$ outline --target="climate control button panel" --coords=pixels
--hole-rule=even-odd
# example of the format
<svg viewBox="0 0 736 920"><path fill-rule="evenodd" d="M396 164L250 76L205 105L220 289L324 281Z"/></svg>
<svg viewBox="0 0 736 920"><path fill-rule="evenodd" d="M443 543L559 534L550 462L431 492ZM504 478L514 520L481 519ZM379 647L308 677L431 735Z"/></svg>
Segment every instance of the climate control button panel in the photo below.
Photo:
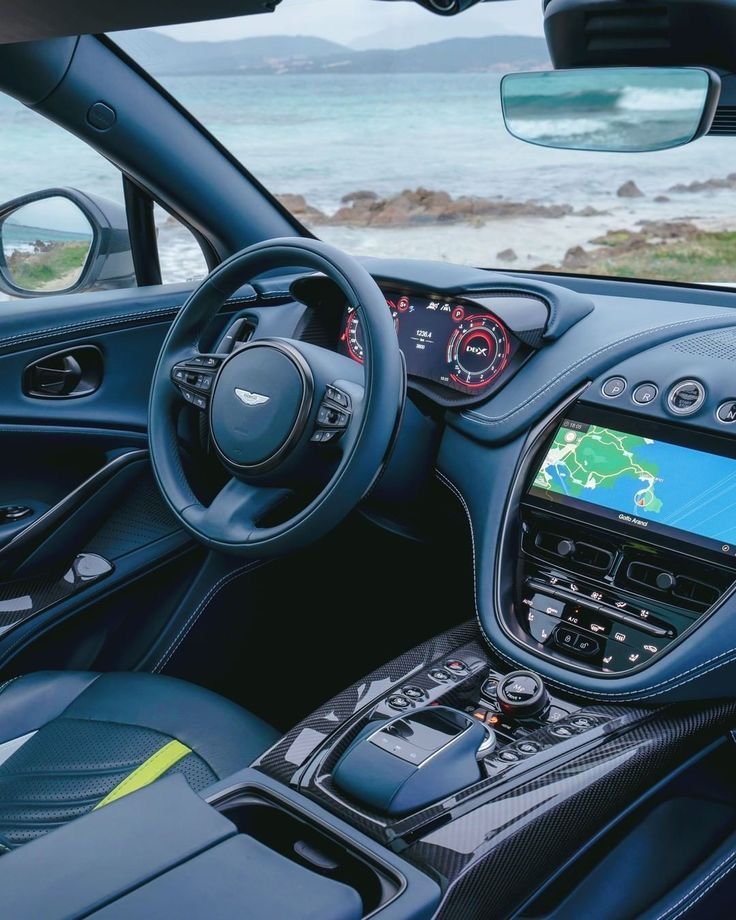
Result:
<svg viewBox="0 0 736 920"><path fill-rule="evenodd" d="M655 608L642 606L611 591L558 575L540 568L527 576L521 601L520 618L525 629L534 642L569 659L584 663L603 672L619 673L631 670L661 654L678 635L678 626L662 615L658 616ZM690 619L678 623L681 630L690 626Z"/></svg>

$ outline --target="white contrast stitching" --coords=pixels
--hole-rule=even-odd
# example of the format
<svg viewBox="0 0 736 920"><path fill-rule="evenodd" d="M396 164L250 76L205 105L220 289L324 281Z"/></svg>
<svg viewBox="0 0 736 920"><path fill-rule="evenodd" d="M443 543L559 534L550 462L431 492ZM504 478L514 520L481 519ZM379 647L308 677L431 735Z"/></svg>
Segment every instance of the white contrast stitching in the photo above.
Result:
<svg viewBox="0 0 736 920"><path fill-rule="evenodd" d="M175 314L183 307L182 303L169 307L143 311L136 311L107 318L87 321L81 320L75 323L49 328L43 328L30 332L26 332L0 339L0 348L21 343L27 341L31 342L38 339L66 332L81 332L97 328L148 318L163 317L169 314ZM226 300L225 305L236 305L240 303L251 303L259 299L258 294ZM287 296L287 292L277 292L278 296ZM263 297L276 295L261 295Z"/></svg>
<svg viewBox="0 0 736 920"><path fill-rule="evenodd" d="M269 560L257 560L225 574L212 586L181 628L153 669L154 673L161 671L168 663L213 598L231 581L245 573L266 564Z"/></svg>
<svg viewBox="0 0 736 920"><path fill-rule="evenodd" d="M734 861L736 853L732 852L720 862L710 873L700 880L684 895L675 904L668 908L655 919L658 920L663 920L674 910L691 896L697 889L703 885L711 878L716 875L712 882L692 901L684 906L682 910L670 917L670 920L676 920L693 907L720 881L731 871L736 867L736 861ZM720 873L720 869L729 862L733 862L724 873Z"/></svg>
<svg viewBox="0 0 736 920"><path fill-rule="evenodd" d="M728 319L720 314L709 314L693 319L680 321L676 323L651 328L611 343L577 361L555 377L530 397L503 415L492 419L474 410L464 411L462 416L476 423L489 427L502 424L524 409L529 406L577 369L599 357L610 350L633 342L640 338L650 336L654 333L658 333L698 324L709 320ZM732 319L728 322L724 322L724 326L734 325Z"/></svg>
<svg viewBox="0 0 736 920"><path fill-rule="evenodd" d="M141 319L175 313L179 310L180 306L173 306L168 308L161 308L149 311L140 311L117 315L107 319L84 321L57 327L39 329L32 332L26 332L0 339L0 348L10 345L17 344L23 341L34 341L41 338L69 331L82 331L103 326L114 325L130 320Z"/></svg>
<svg viewBox="0 0 736 920"><path fill-rule="evenodd" d="M1 693L12 683L16 680L17 680L19 676L15 676L15 677L9 679L4 682L0 686L0 693Z"/></svg>
<svg viewBox="0 0 736 920"><path fill-rule="evenodd" d="M732 662L736 656L736 648L731 648L685 671L680 674L651 685L648 690L663 687L664 689L651 693L644 689L620 692L610 691L604 692L580 688L556 678L546 677L546 681L552 685L567 689L579 695L582 694L604 700L614 699L641 700L654 698L693 681ZM510 665L519 664L504 653L492 642L485 629L480 616L479 610L475 544L473 523L468 506L458 487L439 470L436 470L437 475L462 504L469 524L473 554L474 599L476 619L483 635L493 650ZM708 669L707 665L725 658L726 659ZM694 676L687 677L690 673Z"/></svg>

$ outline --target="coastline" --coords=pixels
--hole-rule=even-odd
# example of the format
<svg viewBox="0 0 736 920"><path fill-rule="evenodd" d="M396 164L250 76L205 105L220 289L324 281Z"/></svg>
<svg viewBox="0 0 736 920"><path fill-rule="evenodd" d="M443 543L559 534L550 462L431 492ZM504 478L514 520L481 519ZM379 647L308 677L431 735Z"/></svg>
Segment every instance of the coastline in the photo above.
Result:
<svg viewBox="0 0 736 920"><path fill-rule="evenodd" d="M302 195L280 195L280 200L317 236L361 257L396 255L404 258L444 260L505 270L536 270L699 282L736 283L733 254L736 243L736 219L728 215L736 193L736 174L725 178L705 179L656 195L613 189L605 200L596 200L594 207L576 208L569 204L550 201L516 201L500 197L453 196L441 190L415 189L383 197L364 189L349 194L332 211L317 209ZM169 239L170 269L178 280L192 280L202 263L193 240L179 228L163 224L158 231Z"/></svg>

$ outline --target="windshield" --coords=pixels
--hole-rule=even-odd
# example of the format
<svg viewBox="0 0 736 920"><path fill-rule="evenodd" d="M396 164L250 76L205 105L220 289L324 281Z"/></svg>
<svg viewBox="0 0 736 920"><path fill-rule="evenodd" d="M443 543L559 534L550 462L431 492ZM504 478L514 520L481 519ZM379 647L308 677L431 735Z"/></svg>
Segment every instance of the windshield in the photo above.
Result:
<svg viewBox="0 0 736 920"><path fill-rule="evenodd" d="M485 267L530 269L691 282L735 282L733 204L736 190L732 138L707 137L677 150L615 154L552 150L527 144L508 135L501 116L499 82L505 72L550 68L538 0L481 4L454 18L441 18L411 3L364 0L284 0L275 13L118 35L114 38L196 116L304 224L318 236L355 254L451 260ZM653 111L672 105L671 95L663 91L646 102ZM543 110L533 114L540 137L548 130Z"/></svg>

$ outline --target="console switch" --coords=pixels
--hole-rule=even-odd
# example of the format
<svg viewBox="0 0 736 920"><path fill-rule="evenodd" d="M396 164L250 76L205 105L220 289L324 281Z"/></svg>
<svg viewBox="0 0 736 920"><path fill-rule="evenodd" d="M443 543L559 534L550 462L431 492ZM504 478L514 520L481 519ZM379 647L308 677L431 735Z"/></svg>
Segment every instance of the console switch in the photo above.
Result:
<svg viewBox="0 0 736 920"><path fill-rule="evenodd" d="M521 670L510 673L500 680L497 689L497 697L500 710L506 714L521 718L533 716L545 710L549 705L549 697L541 677L533 672Z"/></svg>

